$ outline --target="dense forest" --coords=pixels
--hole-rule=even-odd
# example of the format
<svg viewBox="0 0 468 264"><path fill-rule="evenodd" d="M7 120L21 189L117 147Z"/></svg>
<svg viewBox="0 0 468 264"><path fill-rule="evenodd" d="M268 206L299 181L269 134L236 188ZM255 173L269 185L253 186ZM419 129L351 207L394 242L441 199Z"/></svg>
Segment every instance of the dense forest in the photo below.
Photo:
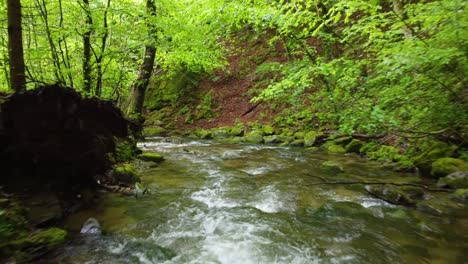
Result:
<svg viewBox="0 0 468 264"><path fill-rule="evenodd" d="M139 195L148 192L139 175L165 160L143 144L144 152L136 147L137 142L152 136L206 139L225 144L263 144L284 147L299 147L308 155L350 155L379 163L394 173L408 173L419 178L412 180L346 178L328 179L322 175L314 177L322 182L311 185L363 185L367 194L392 204L434 212L418 203L428 198L428 193L446 194L458 202L468 199L468 93L466 76L468 72L468 18L465 0L258 0L76 0L5 0L0 6L0 158L4 172L0 178L0 239L7 240L18 235L20 241L13 245L0 240L0 255L12 256L21 262L41 257L63 242L67 232L51 226L61 225L64 218L93 203L97 189ZM24 190L33 190L30 196L40 196L46 189L55 195L43 203L55 204L56 215L32 224L22 211ZM347 171L335 161L326 161L319 166L324 172L336 175ZM422 189L425 194L417 195L406 187ZM27 179L28 187L18 186L19 179ZM49 229L28 235L45 227ZM185 153L196 153L184 148Z"/></svg>

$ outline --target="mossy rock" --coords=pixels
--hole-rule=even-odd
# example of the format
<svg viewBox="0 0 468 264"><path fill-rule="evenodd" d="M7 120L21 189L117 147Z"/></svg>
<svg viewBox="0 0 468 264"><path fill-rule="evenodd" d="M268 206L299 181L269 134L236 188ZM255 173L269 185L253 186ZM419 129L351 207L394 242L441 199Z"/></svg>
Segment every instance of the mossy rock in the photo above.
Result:
<svg viewBox="0 0 468 264"><path fill-rule="evenodd" d="M352 137L341 137L336 139L335 139L331 141L333 144L343 146L343 147L347 145L352 141Z"/></svg>
<svg viewBox="0 0 468 264"><path fill-rule="evenodd" d="M232 137L230 138L224 138L219 140L220 142L230 144L238 144L244 142L244 138L240 137Z"/></svg>
<svg viewBox="0 0 468 264"><path fill-rule="evenodd" d="M376 151L374 150L378 149L379 144L376 142L375 142L372 141L365 144L360 148L359 153L364 154L365 154L369 152Z"/></svg>
<svg viewBox="0 0 468 264"><path fill-rule="evenodd" d="M114 162L116 162L116 163L129 161L136 157L137 155L141 153L141 150L136 146L136 142L129 140L122 140L116 139L115 154L115 158Z"/></svg>
<svg viewBox="0 0 468 264"><path fill-rule="evenodd" d="M297 132L295 132L293 136L295 140L296 139L304 139L305 135L305 132L299 131Z"/></svg>
<svg viewBox="0 0 468 264"><path fill-rule="evenodd" d="M340 145L336 145L329 142L325 146L328 153L345 153L346 151L344 147Z"/></svg>
<svg viewBox="0 0 468 264"><path fill-rule="evenodd" d="M276 132L275 131L274 127L268 125L264 125L266 126L263 126L262 131L263 129L263 134L269 136L267 135L272 135Z"/></svg>
<svg viewBox="0 0 468 264"><path fill-rule="evenodd" d="M287 142L289 142L290 141L286 138L280 135L272 135L270 136L265 136L264 138L264 142L267 144L279 144Z"/></svg>
<svg viewBox="0 0 468 264"><path fill-rule="evenodd" d="M136 170L131 164L127 163L116 166L113 170L112 169L111 175L117 182L132 185L136 183L141 181L140 177L136 171Z"/></svg>
<svg viewBox="0 0 468 264"><path fill-rule="evenodd" d="M419 155L413 158L414 165L420 169L423 174L429 174L431 170L432 164L435 161L440 158L449 157L453 157L457 151L458 147L454 145L449 145L443 142L437 141L431 145L428 149Z"/></svg>
<svg viewBox="0 0 468 264"><path fill-rule="evenodd" d="M360 219L373 218L372 212L361 205L357 203L346 201L328 201L315 211L314 216L324 218L337 218L335 217L340 216L353 217L351 218L357 217Z"/></svg>
<svg viewBox="0 0 468 264"><path fill-rule="evenodd" d="M146 137L153 136L166 136L168 132L166 129L160 126L147 126L143 128L143 130L142 135Z"/></svg>
<svg viewBox="0 0 468 264"><path fill-rule="evenodd" d="M379 148L375 151L368 152L368 156L370 160L382 161L393 162L397 161L397 155L400 155L399 151L397 148L390 146L386 146L384 145Z"/></svg>
<svg viewBox="0 0 468 264"><path fill-rule="evenodd" d="M138 159L145 161L159 163L165 160L162 154L151 152L146 152L137 156Z"/></svg>
<svg viewBox="0 0 468 264"><path fill-rule="evenodd" d="M432 163L431 175L438 178L446 176L454 172L461 171L468 171L468 166L466 162L462 160L453 158L441 158L439 159L438 159Z"/></svg>
<svg viewBox="0 0 468 264"><path fill-rule="evenodd" d="M331 161L326 161L320 164L320 168L330 173L339 173L344 172L344 171L343 167L339 164L335 162Z"/></svg>
<svg viewBox="0 0 468 264"><path fill-rule="evenodd" d="M457 189L454 193L450 195L450 198L454 200L463 201L468 201L468 189Z"/></svg>
<svg viewBox="0 0 468 264"><path fill-rule="evenodd" d="M463 171L459 172L456 172L452 173L445 177L439 178L437 185L439 187L460 188L468 188L468 171Z"/></svg>
<svg viewBox="0 0 468 264"><path fill-rule="evenodd" d="M209 131L204 129L200 129L196 131L196 136L201 139L213 139L214 137L214 133L211 131Z"/></svg>
<svg viewBox="0 0 468 264"><path fill-rule="evenodd" d="M212 131L215 139L216 138L226 138L231 136L231 132L230 134L231 128L229 127L220 127L212 129Z"/></svg>
<svg viewBox="0 0 468 264"><path fill-rule="evenodd" d="M363 143L359 140L355 139L353 139L346 145L345 149L347 153L360 153L360 149L363 147Z"/></svg>
<svg viewBox="0 0 468 264"><path fill-rule="evenodd" d="M315 131L310 131L304 134L304 146L306 147L310 147L314 146L316 139L318 133Z"/></svg>
<svg viewBox="0 0 468 264"><path fill-rule="evenodd" d="M293 143L292 141L290 145L294 147L303 147L304 145L304 140L302 139L297 139L293 141Z"/></svg>
<svg viewBox="0 0 468 264"><path fill-rule="evenodd" d="M264 139L263 138L263 134L262 132L258 130L255 130L250 132L245 135L245 142L254 144L258 144L263 143Z"/></svg>
<svg viewBox="0 0 468 264"><path fill-rule="evenodd" d="M242 126L233 126L235 127L231 127L229 132L230 136L236 137L240 137L244 135L244 127Z"/></svg>
<svg viewBox="0 0 468 264"><path fill-rule="evenodd" d="M415 203L405 192L398 188L394 187L390 185L366 185L365 188L368 193L375 197L383 200L388 202L392 204L401 205L414 205Z"/></svg>

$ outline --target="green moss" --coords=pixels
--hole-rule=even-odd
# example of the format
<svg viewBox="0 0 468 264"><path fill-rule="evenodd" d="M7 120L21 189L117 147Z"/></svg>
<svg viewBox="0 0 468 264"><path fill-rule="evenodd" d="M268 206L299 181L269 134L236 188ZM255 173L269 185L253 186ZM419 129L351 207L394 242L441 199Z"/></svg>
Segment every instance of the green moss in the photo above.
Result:
<svg viewBox="0 0 468 264"><path fill-rule="evenodd" d="M271 126L268 125L264 126L263 127L263 134L266 135L273 135L275 133L275 129Z"/></svg>
<svg viewBox="0 0 468 264"><path fill-rule="evenodd" d="M217 104L216 100L214 96L214 92L215 91L211 90L209 91L203 95L199 104L197 105L196 109L195 118L196 120L213 118L217 116Z"/></svg>
<svg viewBox="0 0 468 264"><path fill-rule="evenodd" d="M465 161L459 159L451 158L440 158L433 162L432 165L431 175L435 177L443 177L451 173L459 171L468 171L468 166Z"/></svg>
<svg viewBox="0 0 468 264"><path fill-rule="evenodd" d="M142 131L143 136L147 137L150 136L164 136L167 134L167 130L165 128L158 126L148 126L143 128L143 133Z"/></svg>
<svg viewBox="0 0 468 264"><path fill-rule="evenodd" d="M416 203L402 190L398 188L388 185L366 185L365 188L367 192L374 196L378 198L386 201L393 204L402 205L412 205Z"/></svg>
<svg viewBox="0 0 468 264"><path fill-rule="evenodd" d="M137 182L141 182L141 181L140 177L136 171L136 169L130 164L127 163L116 166L111 173L112 176L119 182L129 184L133 184Z"/></svg>
<svg viewBox="0 0 468 264"><path fill-rule="evenodd" d="M339 164L335 162L331 161L326 161L320 164L320 168L330 173L340 173L344 171L343 167Z"/></svg>
<svg viewBox="0 0 468 264"><path fill-rule="evenodd" d="M35 233L29 237L22 240L17 243L27 247L32 246L45 246L49 250L54 248L60 245L65 241L67 234L65 230L58 228L50 228L46 230Z"/></svg>
<svg viewBox="0 0 468 264"><path fill-rule="evenodd" d="M350 143L352 141L352 137L342 137L338 138L332 141L334 143L332 144L343 146L343 147Z"/></svg>
<svg viewBox="0 0 468 264"><path fill-rule="evenodd" d="M317 135L317 132L315 131L310 131L304 134L304 146L307 147L312 147L315 143Z"/></svg>
<svg viewBox="0 0 468 264"><path fill-rule="evenodd" d="M468 200L468 189L457 189L451 196L451 198L455 200L466 201Z"/></svg>
<svg viewBox="0 0 468 264"><path fill-rule="evenodd" d="M250 132L245 135L245 142L254 144L258 144L263 143L264 139L263 140L263 135L262 131L256 130Z"/></svg>
<svg viewBox="0 0 468 264"><path fill-rule="evenodd" d="M293 141L293 143L292 141L290 145L296 147L300 147L304 146L304 140L302 139L297 139Z"/></svg>
<svg viewBox="0 0 468 264"><path fill-rule="evenodd" d="M209 131L204 129L200 129L195 132L197 137L203 139L213 139L214 137L214 133L211 131Z"/></svg>
<svg viewBox="0 0 468 264"><path fill-rule="evenodd" d="M150 152L146 152L137 156L138 158L139 159L145 161L154 162L158 163L164 161L164 156L158 153Z"/></svg>
<svg viewBox="0 0 468 264"><path fill-rule="evenodd" d="M455 154L458 147L454 145L449 145L443 142L436 141L422 153L415 157L413 159L414 164L419 168L423 174L429 174L431 170L432 164L435 161L440 158L451 157Z"/></svg>
<svg viewBox="0 0 468 264"><path fill-rule="evenodd" d="M372 141L365 144L361 147L359 151L361 154L365 154L369 152L375 151L378 147L380 145L376 142L375 142Z"/></svg>
<svg viewBox="0 0 468 264"><path fill-rule="evenodd" d="M294 138L297 139L304 139L305 133L306 132L298 131L300 132L295 132L294 134Z"/></svg>
<svg viewBox="0 0 468 264"><path fill-rule="evenodd" d="M115 162L124 162L128 161L132 159L142 151L137 148L136 143L130 140L124 140L116 139L115 156Z"/></svg>
<svg viewBox="0 0 468 264"><path fill-rule="evenodd" d="M350 142L346 145L345 149L347 153L360 153L360 149L362 148L363 144L362 142L356 139L352 139L351 142Z"/></svg>
<svg viewBox="0 0 468 264"><path fill-rule="evenodd" d="M345 153L346 151L342 146L333 144L329 142L325 146L328 153Z"/></svg>

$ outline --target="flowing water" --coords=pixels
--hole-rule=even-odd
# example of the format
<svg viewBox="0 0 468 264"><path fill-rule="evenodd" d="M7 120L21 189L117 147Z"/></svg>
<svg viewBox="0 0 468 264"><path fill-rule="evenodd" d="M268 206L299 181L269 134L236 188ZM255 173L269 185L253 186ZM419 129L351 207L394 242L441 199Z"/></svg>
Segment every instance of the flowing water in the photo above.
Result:
<svg viewBox="0 0 468 264"><path fill-rule="evenodd" d="M464 204L451 201L444 195L434 193L425 195L428 211L392 205L368 195L362 185L322 184L324 179L331 181L370 181L419 182L419 178L411 174L399 174L383 168L380 164L368 162L356 156L333 155L317 152L313 153L304 149L261 145L234 145L208 141L199 141L177 138L154 138L140 144L141 148L165 154L166 160L157 167L143 169L143 182L149 186L150 194L137 198L107 193L94 208L79 213L70 218L66 227L76 231L89 216L97 218L105 231L103 235L78 236L47 261L63 263L327 263L466 263L468 248L468 216ZM324 170L319 165L325 161L334 161L343 167L344 172L340 173Z"/></svg>

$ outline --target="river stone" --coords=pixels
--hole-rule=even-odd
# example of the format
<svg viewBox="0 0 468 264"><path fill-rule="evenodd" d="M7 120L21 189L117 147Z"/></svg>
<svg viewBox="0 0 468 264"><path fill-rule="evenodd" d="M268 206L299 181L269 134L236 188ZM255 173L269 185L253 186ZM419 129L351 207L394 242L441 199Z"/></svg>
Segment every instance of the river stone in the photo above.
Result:
<svg viewBox="0 0 468 264"><path fill-rule="evenodd" d="M164 161L164 158L162 154L150 152L145 152L143 153L138 155L137 158L141 160L150 162L154 162L158 163Z"/></svg>
<svg viewBox="0 0 468 264"><path fill-rule="evenodd" d="M373 217L372 212L364 207L360 204L352 202L346 201L328 201L315 211L314 215L319 217L323 217L330 218L338 216L356 216L360 218L366 218Z"/></svg>
<svg viewBox="0 0 468 264"><path fill-rule="evenodd" d="M341 145L329 144L328 145L327 143L326 148L329 154L330 153L345 153L346 151Z"/></svg>
<svg viewBox="0 0 468 264"><path fill-rule="evenodd" d="M278 144L286 142L288 140L283 137L279 135L273 135L269 136L265 136L264 138L264 142L268 144Z"/></svg>
<svg viewBox="0 0 468 264"><path fill-rule="evenodd" d="M458 159L447 157L449 158L442 158L438 159L432 163L431 169L431 175L438 178L443 177L455 172L460 171L468 171L468 166L465 161Z"/></svg>
<svg viewBox="0 0 468 264"><path fill-rule="evenodd" d="M101 235L102 232L101 227L97 219L93 218L89 218L83 225L80 231L81 234L100 235Z"/></svg>
<svg viewBox="0 0 468 264"><path fill-rule="evenodd" d="M258 144L263 143L263 135L261 131L257 131L255 130L246 134L245 139L245 140L247 143Z"/></svg>
<svg viewBox="0 0 468 264"><path fill-rule="evenodd" d="M267 125L263 127L263 134L266 135L273 135L275 131L275 129L271 126Z"/></svg>
<svg viewBox="0 0 468 264"><path fill-rule="evenodd" d="M296 147L300 147L304 146L304 140L302 139L296 139L298 140L294 140L293 143L292 141L290 145Z"/></svg>
<svg viewBox="0 0 468 264"><path fill-rule="evenodd" d="M452 173L445 177L439 178L437 185L439 187L460 188L468 188L468 171L459 171L461 172L456 172Z"/></svg>
<svg viewBox="0 0 468 264"><path fill-rule="evenodd" d="M410 197L409 199L408 195L401 190L397 188L390 185L366 185L365 190L370 194L375 197L388 202L392 204L401 205L406 205L406 206L415 204L414 203L414 202Z"/></svg>
<svg viewBox="0 0 468 264"><path fill-rule="evenodd" d="M304 139L304 146L307 147L312 147L315 143L317 134L318 133L314 131L310 131L306 133L305 132Z"/></svg>
<svg viewBox="0 0 468 264"><path fill-rule="evenodd" d="M320 164L320 168L330 173L339 173L344 172L344 171L343 167L339 164L335 162L331 161L326 161Z"/></svg>

